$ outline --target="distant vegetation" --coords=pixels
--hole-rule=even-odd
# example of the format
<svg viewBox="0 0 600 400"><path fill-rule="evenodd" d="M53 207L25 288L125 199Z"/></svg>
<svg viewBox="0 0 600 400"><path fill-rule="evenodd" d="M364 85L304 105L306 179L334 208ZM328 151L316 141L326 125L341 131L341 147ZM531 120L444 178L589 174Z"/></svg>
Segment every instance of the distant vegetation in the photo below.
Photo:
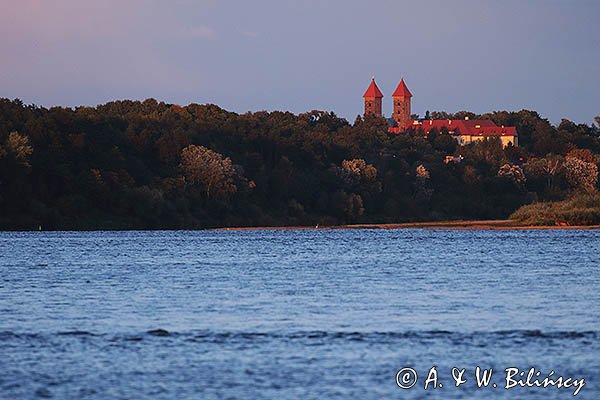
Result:
<svg viewBox="0 0 600 400"><path fill-rule="evenodd" d="M511 218L516 220L526 225L600 225L600 194L597 192L593 193L580 193L566 200L554 202L540 202L524 206L511 215Z"/></svg>
<svg viewBox="0 0 600 400"><path fill-rule="evenodd" d="M314 111L298 115L282 112L231 113L213 105L176 106L151 100L141 102L118 101L92 108L42 108L0 98L0 229L127 229L172 229L226 226L301 225L505 218L522 206L537 201L565 201L550 205L543 203L521 209L512 216L529 223L598 223L598 167L600 149L599 126L578 124L564 120L556 127L533 111L496 112L479 116L468 112L454 114L431 112L432 118L489 118L499 125L517 126L521 147L502 148L497 139L460 147L446 131L432 131L428 138L414 131L399 135L388 134L386 120L377 117L359 118L352 124L330 112Z"/></svg>

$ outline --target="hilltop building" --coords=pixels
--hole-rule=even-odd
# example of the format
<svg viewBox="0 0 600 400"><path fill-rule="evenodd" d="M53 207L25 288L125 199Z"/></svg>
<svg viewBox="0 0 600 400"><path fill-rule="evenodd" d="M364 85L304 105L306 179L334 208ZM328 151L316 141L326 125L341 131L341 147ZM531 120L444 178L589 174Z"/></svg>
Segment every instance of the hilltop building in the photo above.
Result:
<svg viewBox="0 0 600 400"><path fill-rule="evenodd" d="M513 145L518 147L518 134L515 127L497 126L492 120L470 120L466 118L462 120L411 119L411 100L413 96L402 78L392 95L393 103L393 113L392 117L393 125L388 128L388 132L399 134L411 129L422 130L426 137L432 129L441 130L444 126L452 136L462 145L492 137L498 137L501 141L503 146ZM364 115L375 115L383 117L382 104L383 95L373 78L367 90L363 96L364 100Z"/></svg>
<svg viewBox="0 0 600 400"><path fill-rule="evenodd" d="M374 78L373 78L370 85L363 96L364 100L364 112L365 116L369 114L373 114L378 116L382 116L382 98L384 97L382 93L376 84Z"/></svg>

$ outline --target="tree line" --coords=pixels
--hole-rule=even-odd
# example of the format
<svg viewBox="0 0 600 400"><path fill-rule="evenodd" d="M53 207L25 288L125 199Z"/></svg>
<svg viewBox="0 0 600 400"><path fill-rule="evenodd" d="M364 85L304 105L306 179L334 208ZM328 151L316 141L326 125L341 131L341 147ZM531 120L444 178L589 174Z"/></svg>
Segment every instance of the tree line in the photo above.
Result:
<svg viewBox="0 0 600 400"><path fill-rule="evenodd" d="M600 154L600 116L593 125L579 124L565 120L555 127L535 111L497 112L486 114L432 112L429 117L443 119L492 119L497 125L517 126L520 147L503 147L497 138L461 146L444 130L431 132L427 137L415 129L399 135L387 133L387 120L372 116L356 119L352 124L331 112L313 111L297 115L280 111L237 114L211 104L180 106L149 99L144 101L116 101L94 107L46 108L23 104L20 100L0 99L0 229L123 229L189 229L236 226L329 225L356 223L386 223L410 221L505 218L521 206L537 201L562 200L577 192L596 192Z"/></svg>

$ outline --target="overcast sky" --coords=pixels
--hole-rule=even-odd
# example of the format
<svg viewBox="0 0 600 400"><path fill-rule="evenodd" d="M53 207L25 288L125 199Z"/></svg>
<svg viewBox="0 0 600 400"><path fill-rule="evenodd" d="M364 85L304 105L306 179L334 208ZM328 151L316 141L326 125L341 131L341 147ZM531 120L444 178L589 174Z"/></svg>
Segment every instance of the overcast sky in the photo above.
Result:
<svg viewBox="0 0 600 400"><path fill-rule="evenodd" d="M384 95L384 113L391 114L391 94L402 76L413 93L413 112L423 115L426 110L486 112L496 110L533 109L557 124L562 117L589 124L600 111L600 0L403 1L395 0L155 0L0 0L0 97L17 98L40 105L94 105L115 99L142 99L150 97L177 104L214 103L230 111L287 110L297 113L315 109L330 110L352 121L362 110L362 95L374 75Z"/></svg>

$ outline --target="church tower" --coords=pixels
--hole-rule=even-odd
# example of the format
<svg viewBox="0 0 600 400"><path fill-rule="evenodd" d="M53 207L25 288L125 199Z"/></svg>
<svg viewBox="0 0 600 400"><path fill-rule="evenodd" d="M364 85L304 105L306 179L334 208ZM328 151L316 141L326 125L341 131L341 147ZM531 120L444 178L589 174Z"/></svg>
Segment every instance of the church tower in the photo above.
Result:
<svg viewBox="0 0 600 400"><path fill-rule="evenodd" d="M411 110L411 99L412 95L402 78L399 84L392 96L394 104L393 109L393 118L397 124L401 133L405 129L410 120Z"/></svg>
<svg viewBox="0 0 600 400"><path fill-rule="evenodd" d="M364 100L364 115L373 114L377 116L383 116L382 109L382 101L383 95L376 84L374 78L363 96Z"/></svg>

